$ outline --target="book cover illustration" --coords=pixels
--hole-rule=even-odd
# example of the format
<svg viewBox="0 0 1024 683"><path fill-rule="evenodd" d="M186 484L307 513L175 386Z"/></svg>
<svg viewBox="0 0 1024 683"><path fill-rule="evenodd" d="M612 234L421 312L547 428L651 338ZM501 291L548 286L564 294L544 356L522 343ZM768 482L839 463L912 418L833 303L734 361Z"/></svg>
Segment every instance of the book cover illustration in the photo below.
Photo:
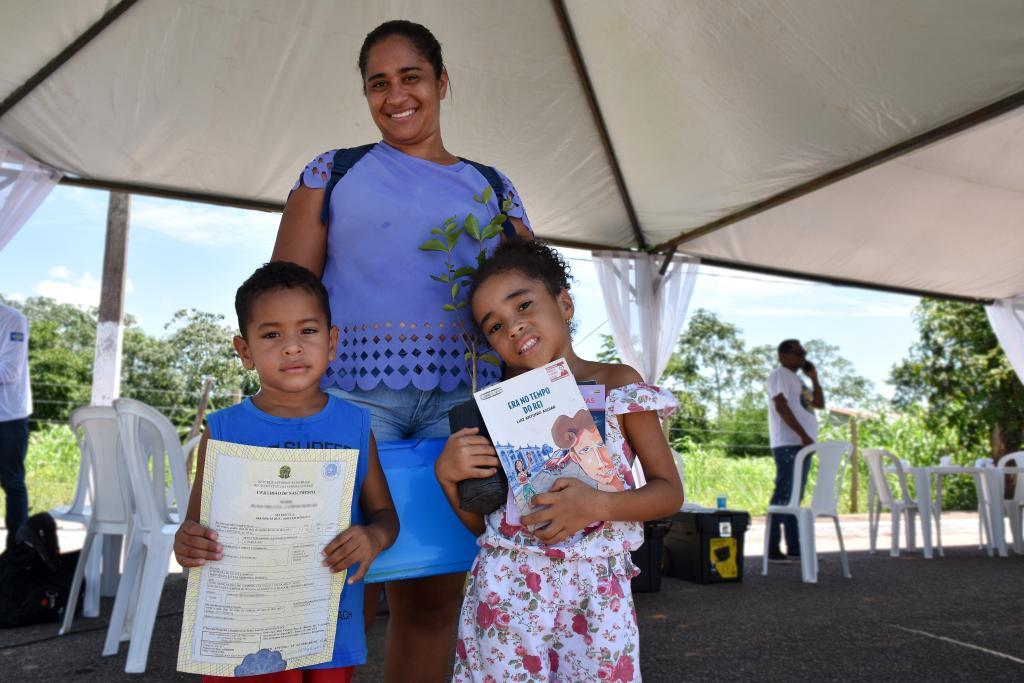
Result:
<svg viewBox="0 0 1024 683"><path fill-rule="evenodd" d="M477 392L475 398L509 482L510 493L520 514L529 514L533 496L548 491L558 478L575 478L596 489L607 491L622 491L629 487L623 474L629 468L607 448L581 392L564 358Z"/></svg>
<svg viewBox="0 0 1024 683"><path fill-rule="evenodd" d="M597 384L593 382L582 382L578 385L585 403L603 440L606 436L605 421L605 386Z"/></svg>

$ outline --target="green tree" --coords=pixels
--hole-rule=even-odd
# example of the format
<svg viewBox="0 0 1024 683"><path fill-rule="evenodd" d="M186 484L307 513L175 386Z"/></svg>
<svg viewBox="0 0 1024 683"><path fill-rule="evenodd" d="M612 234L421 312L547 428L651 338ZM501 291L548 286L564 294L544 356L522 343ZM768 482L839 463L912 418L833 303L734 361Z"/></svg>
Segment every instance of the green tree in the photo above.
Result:
<svg viewBox="0 0 1024 683"><path fill-rule="evenodd" d="M698 309L690 316L689 321L665 370L664 376L683 386L701 402L713 409L716 419L720 419L733 403L742 395L750 361L750 357L741 336L741 330L736 326L722 320L715 314L705 309Z"/></svg>
<svg viewBox="0 0 1024 683"><path fill-rule="evenodd" d="M891 380L897 389L894 403L901 408L917 405L927 406L925 419L932 429L948 430L959 439L953 454L961 463L979 453L989 453L994 457L1020 449L1024 432L1024 388L1009 363L988 323L982 305L924 299L915 307L914 316L921 340L912 347L908 358L892 369Z"/></svg>
<svg viewBox="0 0 1024 683"><path fill-rule="evenodd" d="M259 388L255 373L245 371L236 357L232 345L233 329L225 324L222 316L194 310L178 311L165 327L167 334L161 338L148 335L131 315L126 316L122 362L122 394L156 406L180 426L190 425L206 377L213 380L214 406L227 404L234 393L252 394ZM72 408L90 403L93 362L95 350L96 310L60 303L45 297L34 297L16 305L27 317L31 325L29 355L34 401L34 420L39 421L65 421Z"/></svg>
<svg viewBox="0 0 1024 683"><path fill-rule="evenodd" d="M612 335L602 334L601 337L602 345L597 355L597 361L604 363L622 363L622 361Z"/></svg>

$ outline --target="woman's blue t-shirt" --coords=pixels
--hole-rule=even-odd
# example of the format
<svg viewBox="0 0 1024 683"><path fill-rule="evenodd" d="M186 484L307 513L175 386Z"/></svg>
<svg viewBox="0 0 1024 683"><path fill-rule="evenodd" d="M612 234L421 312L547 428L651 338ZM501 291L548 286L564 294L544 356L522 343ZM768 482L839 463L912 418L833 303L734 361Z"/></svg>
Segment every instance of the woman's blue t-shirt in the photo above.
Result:
<svg viewBox="0 0 1024 683"><path fill-rule="evenodd" d="M363 524L364 520L359 503L359 495L367 472L369 452L370 426L369 411L334 396L328 396L327 404L319 413L303 418L283 418L270 415L259 410L249 398L237 405L215 412L207 417L210 438L229 442L262 447L305 449L359 449L359 454L351 514L351 524ZM345 584L341 598L333 657L332 661L305 668L315 669L353 666L365 663L367 654L363 617L363 582ZM357 570L356 566L349 570L350 575Z"/></svg>

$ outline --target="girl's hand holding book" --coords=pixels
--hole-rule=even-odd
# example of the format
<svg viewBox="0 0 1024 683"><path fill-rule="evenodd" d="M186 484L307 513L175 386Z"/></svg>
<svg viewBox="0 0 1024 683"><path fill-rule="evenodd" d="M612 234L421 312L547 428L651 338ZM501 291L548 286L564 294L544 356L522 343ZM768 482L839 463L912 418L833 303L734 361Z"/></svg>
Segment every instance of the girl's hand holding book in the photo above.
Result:
<svg viewBox="0 0 1024 683"><path fill-rule="evenodd" d="M601 501L608 493L597 491L578 479L570 478L559 478L547 492L536 494L531 500L531 506L544 508L521 518L523 524L528 526L541 525L533 533L540 540L549 545L559 543L581 530L602 519Z"/></svg>
<svg viewBox="0 0 1024 683"><path fill-rule="evenodd" d="M373 561L384 548L385 543L371 527L362 525L353 525L338 535L324 548L323 553L325 557L322 564L329 567L332 573L337 573L359 563L359 570L347 578L347 583L352 584L363 578Z"/></svg>
<svg viewBox="0 0 1024 683"><path fill-rule="evenodd" d="M442 452L435 463L435 474L439 482L445 485L454 486L460 481L473 478L483 478L491 476L500 466L496 451L488 438L479 435L479 429L474 427L461 429L450 436Z"/></svg>
<svg viewBox="0 0 1024 683"><path fill-rule="evenodd" d="M216 542L218 533L192 520L186 520L179 528L175 535L173 548L176 561L183 567L195 567L202 566L207 560L214 561L222 559L223 546Z"/></svg>

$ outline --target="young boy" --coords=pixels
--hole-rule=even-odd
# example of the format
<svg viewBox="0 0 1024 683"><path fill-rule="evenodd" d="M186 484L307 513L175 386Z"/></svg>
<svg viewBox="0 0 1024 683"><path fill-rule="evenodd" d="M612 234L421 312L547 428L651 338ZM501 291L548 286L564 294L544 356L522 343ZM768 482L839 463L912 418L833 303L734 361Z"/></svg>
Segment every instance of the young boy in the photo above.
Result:
<svg viewBox="0 0 1024 683"><path fill-rule="evenodd" d="M198 524L206 448L208 438L263 447L308 448L356 448L360 450L350 526L323 549L323 564L336 573L359 564L348 580L341 598L333 661L310 668L249 677L262 683L338 683L351 681L355 666L366 662L366 648L363 621L363 577L375 557L394 542L398 532L398 520L370 429L370 412L320 391L319 380L335 354L339 330L332 325L327 293L319 279L308 270L291 262L275 261L260 267L237 291L235 304L240 333L233 343L246 369L256 369L262 386L257 394L241 403L210 415L199 451L196 472L186 519L175 536L175 558L184 567L196 567L222 558L222 546L217 543L217 532ZM234 679L206 676L205 682Z"/></svg>

